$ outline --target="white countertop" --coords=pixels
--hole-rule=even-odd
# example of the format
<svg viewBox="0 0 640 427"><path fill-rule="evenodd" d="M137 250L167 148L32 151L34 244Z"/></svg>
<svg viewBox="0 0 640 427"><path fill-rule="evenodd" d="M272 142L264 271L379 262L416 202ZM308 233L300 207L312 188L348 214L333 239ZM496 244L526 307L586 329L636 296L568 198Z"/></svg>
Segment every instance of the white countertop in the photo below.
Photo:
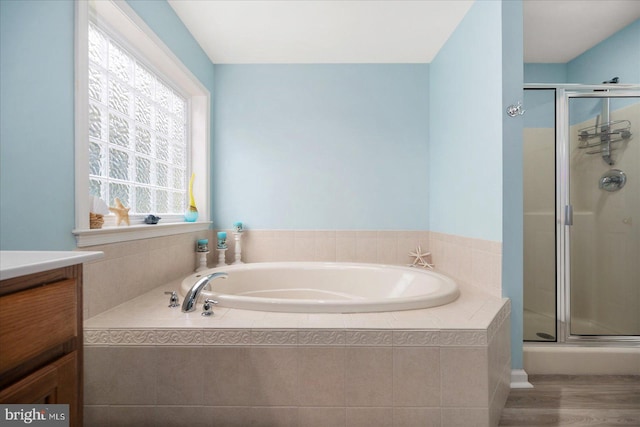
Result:
<svg viewBox="0 0 640 427"><path fill-rule="evenodd" d="M25 275L87 262L102 258L105 253L96 251L0 251L0 280L3 280Z"/></svg>

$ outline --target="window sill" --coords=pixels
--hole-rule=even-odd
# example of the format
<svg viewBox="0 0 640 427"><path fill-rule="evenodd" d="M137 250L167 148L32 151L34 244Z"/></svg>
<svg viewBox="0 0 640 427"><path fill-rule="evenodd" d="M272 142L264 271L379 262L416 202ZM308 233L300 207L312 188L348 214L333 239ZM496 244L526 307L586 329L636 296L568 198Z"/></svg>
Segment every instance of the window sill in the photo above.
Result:
<svg viewBox="0 0 640 427"><path fill-rule="evenodd" d="M201 222L182 222L148 225L139 225L108 227L100 229L76 229L72 231L76 238L77 243L77 247L85 247L113 243L143 239L195 232L200 231L208 230L212 222L207 221Z"/></svg>

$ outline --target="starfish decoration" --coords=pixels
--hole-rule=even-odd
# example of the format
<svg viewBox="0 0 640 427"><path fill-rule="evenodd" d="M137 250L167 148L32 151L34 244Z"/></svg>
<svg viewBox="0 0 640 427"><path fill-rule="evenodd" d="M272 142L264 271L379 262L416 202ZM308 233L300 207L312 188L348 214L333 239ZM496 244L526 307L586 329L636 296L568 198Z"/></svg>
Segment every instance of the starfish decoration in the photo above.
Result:
<svg viewBox="0 0 640 427"><path fill-rule="evenodd" d="M433 269L434 265L429 263L425 258L432 254L429 252L424 252L419 244L415 251L409 253L409 256L414 258L414 259L411 265L413 267L419 267Z"/></svg>
<svg viewBox="0 0 640 427"><path fill-rule="evenodd" d="M123 221L128 225L130 225L129 216L129 212L130 208L126 208L121 202L119 198L115 198L115 203L116 207L109 207L109 210L115 214L117 221L117 226Z"/></svg>

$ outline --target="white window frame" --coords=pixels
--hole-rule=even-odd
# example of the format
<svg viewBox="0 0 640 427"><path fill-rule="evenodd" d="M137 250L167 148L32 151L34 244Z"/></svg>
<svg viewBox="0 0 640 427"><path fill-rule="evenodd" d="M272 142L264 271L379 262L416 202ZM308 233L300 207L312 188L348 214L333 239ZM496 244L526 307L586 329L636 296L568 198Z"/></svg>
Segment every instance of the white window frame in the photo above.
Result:
<svg viewBox="0 0 640 427"><path fill-rule="evenodd" d="M210 93L206 88L145 23L124 0L80 0L76 1L75 64L75 206L75 228L73 232L76 238L78 247L82 247L199 231L208 229L211 223L209 215L209 152L210 130ZM88 30L90 13L95 13L98 18L119 33L136 51L145 53L145 61L180 89L187 97L191 112L189 116L188 133L191 138L191 169L196 175L193 189L199 213L198 221L193 223L186 222L181 218L165 218L155 225L133 223L129 226L106 226L101 229L89 229L89 177L88 68Z"/></svg>

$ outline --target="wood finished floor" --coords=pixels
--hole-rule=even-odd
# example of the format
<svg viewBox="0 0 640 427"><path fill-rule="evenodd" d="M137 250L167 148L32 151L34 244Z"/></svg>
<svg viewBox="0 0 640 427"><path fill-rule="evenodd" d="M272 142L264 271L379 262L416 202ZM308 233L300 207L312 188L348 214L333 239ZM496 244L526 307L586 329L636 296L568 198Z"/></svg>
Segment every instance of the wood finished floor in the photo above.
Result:
<svg viewBox="0 0 640 427"><path fill-rule="evenodd" d="M640 376L604 376L532 375L528 380L534 385L534 389L515 389L511 390L501 417L499 426L640 426Z"/></svg>

